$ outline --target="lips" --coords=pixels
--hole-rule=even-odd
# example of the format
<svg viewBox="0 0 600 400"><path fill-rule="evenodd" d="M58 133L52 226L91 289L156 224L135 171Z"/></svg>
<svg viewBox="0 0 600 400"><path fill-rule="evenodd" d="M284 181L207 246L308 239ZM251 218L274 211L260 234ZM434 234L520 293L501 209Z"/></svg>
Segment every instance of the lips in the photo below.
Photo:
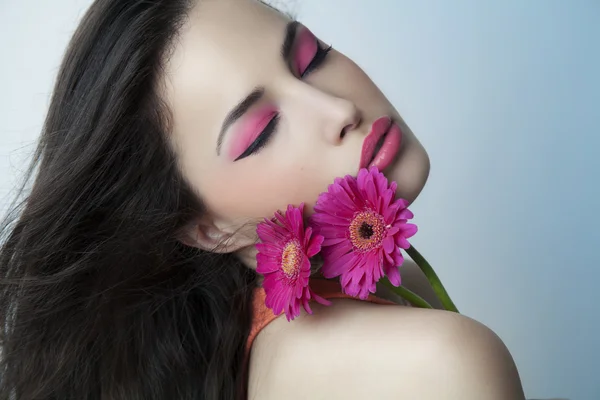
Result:
<svg viewBox="0 0 600 400"><path fill-rule="evenodd" d="M362 150L360 164L360 168L366 168L374 157L377 144L380 140L386 134L390 127L392 122L390 117L385 116L376 120L373 124L370 132L368 136L364 139Z"/></svg>
<svg viewBox="0 0 600 400"><path fill-rule="evenodd" d="M373 124L370 132L363 142L360 164L360 168L365 168L375 166L381 171L388 167L393 161L400 148L402 137L402 133L398 125L387 115L376 120Z"/></svg>

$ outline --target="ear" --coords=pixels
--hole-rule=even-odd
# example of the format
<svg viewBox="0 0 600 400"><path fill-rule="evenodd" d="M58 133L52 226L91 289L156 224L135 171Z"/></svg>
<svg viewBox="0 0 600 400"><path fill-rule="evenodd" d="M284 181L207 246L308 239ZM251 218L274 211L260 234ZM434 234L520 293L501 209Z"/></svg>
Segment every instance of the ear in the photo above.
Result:
<svg viewBox="0 0 600 400"><path fill-rule="evenodd" d="M236 252L255 243L256 239L247 233L247 229L237 228L233 226L219 226L213 221L204 220L192 222L180 232L179 241L188 246L215 253L231 253Z"/></svg>

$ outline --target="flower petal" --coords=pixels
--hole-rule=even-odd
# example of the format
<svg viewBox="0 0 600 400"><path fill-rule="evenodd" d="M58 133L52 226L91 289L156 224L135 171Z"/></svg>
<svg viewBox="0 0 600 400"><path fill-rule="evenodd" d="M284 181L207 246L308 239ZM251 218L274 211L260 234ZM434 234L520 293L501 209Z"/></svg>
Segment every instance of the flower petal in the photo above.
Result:
<svg viewBox="0 0 600 400"><path fill-rule="evenodd" d="M280 270L281 266L280 262L276 261L262 253L258 253L256 256L257 262L257 272L261 274L267 274L276 272Z"/></svg>
<svg viewBox="0 0 600 400"><path fill-rule="evenodd" d="M409 223L406 223L399 227L402 233L402 234L405 238L409 238L413 236L417 233L418 229L417 225Z"/></svg>
<svg viewBox="0 0 600 400"><path fill-rule="evenodd" d="M399 270L397 267L390 267L386 273L387 277L392 285L396 287L400 286L401 282L401 278Z"/></svg>
<svg viewBox="0 0 600 400"><path fill-rule="evenodd" d="M411 246L409 242L402 236L401 235L397 235L396 238L396 245L401 248L403 249L407 249Z"/></svg>
<svg viewBox="0 0 600 400"><path fill-rule="evenodd" d="M332 302L327 300L324 298L318 295L313 292L312 295L314 300L319 303L323 305L328 306L332 304Z"/></svg>
<svg viewBox="0 0 600 400"><path fill-rule="evenodd" d="M409 209L405 208L401 208L396 217L398 219L402 219L406 220L411 219L415 216L414 215Z"/></svg>
<svg viewBox="0 0 600 400"><path fill-rule="evenodd" d="M324 240L324 236L320 235L317 234L312 236L306 247L306 254L308 257L312 257L319 253L321 250L322 245Z"/></svg>
<svg viewBox="0 0 600 400"><path fill-rule="evenodd" d="M355 252L351 252L343 255L336 259L331 260L322 267L321 271L324 277L330 279L338 276L347 271L349 265L356 256Z"/></svg>
<svg viewBox="0 0 600 400"><path fill-rule="evenodd" d="M324 224L346 227L348 227L350 222L348 219L333 215L324 213L320 213L312 215L312 221L317 224L321 224L326 225Z"/></svg>
<svg viewBox="0 0 600 400"><path fill-rule="evenodd" d="M343 241L338 244L334 246L330 246L323 250L323 256L333 260L337 259L341 257L345 254L351 252L353 249L351 242L348 240Z"/></svg>
<svg viewBox="0 0 600 400"><path fill-rule="evenodd" d="M335 238L325 239L324 240L322 244L323 247L327 247L336 245L344 241L347 241L348 239L344 237L333 237Z"/></svg>
<svg viewBox="0 0 600 400"><path fill-rule="evenodd" d="M383 248L386 253L389 253L393 251L395 245L394 240L392 236L388 236L383 240L382 244Z"/></svg>
<svg viewBox="0 0 600 400"><path fill-rule="evenodd" d="M259 252L264 254L270 257L278 258L281 257L282 251L281 247L278 246L272 243L257 243L255 246Z"/></svg>

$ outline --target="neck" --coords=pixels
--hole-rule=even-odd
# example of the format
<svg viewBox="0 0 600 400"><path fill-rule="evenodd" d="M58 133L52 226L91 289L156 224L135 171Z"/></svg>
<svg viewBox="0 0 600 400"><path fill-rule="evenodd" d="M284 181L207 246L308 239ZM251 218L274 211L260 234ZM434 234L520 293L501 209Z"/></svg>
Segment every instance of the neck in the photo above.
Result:
<svg viewBox="0 0 600 400"><path fill-rule="evenodd" d="M257 251L254 245L252 245L241 249L236 252L237 256L244 265L251 269L256 270L257 265L256 258Z"/></svg>
<svg viewBox="0 0 600 400"><path fill-rule="evenodd" d="M256 271L257 264L256 259L257 250L254 245L252 245L241 249L235 253L236 255L241 262L247 267L251 269ZM259 273L257 282L258 286L262 286L263 276Z"/></svg>

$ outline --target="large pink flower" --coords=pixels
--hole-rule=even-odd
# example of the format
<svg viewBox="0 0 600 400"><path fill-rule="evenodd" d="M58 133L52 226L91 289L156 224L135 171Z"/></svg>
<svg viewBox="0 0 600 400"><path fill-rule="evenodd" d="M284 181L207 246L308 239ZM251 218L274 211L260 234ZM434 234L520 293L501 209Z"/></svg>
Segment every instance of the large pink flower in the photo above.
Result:
<svg viewBox="0 0 600 400"><path fill-rule="evenodd" d="M266 295L265 305L277 315L284 311L288 321L292 320L300 314L301 304L308 313L313 314L308 302L311 298L324 305L330 305L331 303L312 292L309 286L309 279L311 271L310 257L319 253L324 238L320 235L313 235L310 227L304 228L303 215L304 203L297 208L289 205L285 214L276 211L274 220L267 219L258 225L257 232L262 243L257 244L258 253L256 257L257 261L257 272L264 275L263 287Z"/></svg>
<svg viewBox="0 0 600 400"><path fill-rule="evenodd" d="M361 169L356 178L349 175L335 180L328 190L319 196L311 222L317 233L324 236L322 252L324 263L321 271L325 278L333 278L339 276L343 291L349 295L365 299L376 290L376 283L385 274L394 286L399 286L401 282L399 267L404 260L399 248L408 249L410 245L407 239L417 233L417 226L406 221L414 216L407 208L408 202L402 199L395 200L396 182L389 184L385 176L374 167L369 170Z"/></svg>

